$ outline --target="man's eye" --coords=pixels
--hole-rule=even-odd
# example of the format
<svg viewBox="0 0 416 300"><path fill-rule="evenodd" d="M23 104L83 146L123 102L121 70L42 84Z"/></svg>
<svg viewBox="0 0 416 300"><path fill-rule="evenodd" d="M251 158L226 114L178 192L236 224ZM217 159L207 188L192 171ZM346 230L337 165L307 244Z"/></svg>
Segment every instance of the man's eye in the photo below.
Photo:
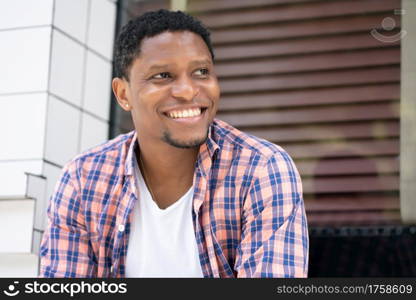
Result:
<svg viewBox="0 0 416 300"><path fill-rule="evenodd" d="M170 74L167 72L164 72L157 74L151 77L154 79L163 79L170 78Z"/></svg>
<svg viewBox="0 0 416 300"><path fill-rule="evenodd" d="M203 68L199 69L194 73L198 76L205 76L209 74L209 70L206 68Z"/></svg>

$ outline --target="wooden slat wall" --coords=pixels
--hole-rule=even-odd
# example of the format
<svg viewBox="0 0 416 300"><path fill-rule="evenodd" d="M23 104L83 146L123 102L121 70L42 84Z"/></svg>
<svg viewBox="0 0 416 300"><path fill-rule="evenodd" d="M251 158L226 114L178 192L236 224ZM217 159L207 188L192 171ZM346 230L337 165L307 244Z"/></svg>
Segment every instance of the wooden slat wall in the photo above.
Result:
<svg viewBox="0 0 416 300"><path fill-rule="evenodd" d="M399 204L399 159L400 41L393 43L381 43L369 33L374 28L389 37L400 32L400 16L394 14L394 9L400 9L400 0L228 0L189 0L188 10L202 20L211 30L216 56L216 70L219 76L222 92L222 97L218 117L245 131L267 139L284 147L295 160L303 180L305 200L309 224L313 226L326 225L391 224L400 223ZM393 18L396 25L392 31L382 29L382 20L387 17Z"/></svg>

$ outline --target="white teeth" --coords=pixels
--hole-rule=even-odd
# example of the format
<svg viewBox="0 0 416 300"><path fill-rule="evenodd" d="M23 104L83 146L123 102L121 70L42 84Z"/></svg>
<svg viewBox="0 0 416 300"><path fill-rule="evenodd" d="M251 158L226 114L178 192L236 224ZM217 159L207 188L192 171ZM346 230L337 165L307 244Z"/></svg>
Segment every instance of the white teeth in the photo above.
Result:
<svg viewBox="0 0 416 300"><path fill-rule="evenodd" d="M197 109L190 109L182 111L177 111L169 112L168 115L169 117L174 118L182 118L193 117L197 116L201 114L201 109L199 108L195 108Z"/></svg>

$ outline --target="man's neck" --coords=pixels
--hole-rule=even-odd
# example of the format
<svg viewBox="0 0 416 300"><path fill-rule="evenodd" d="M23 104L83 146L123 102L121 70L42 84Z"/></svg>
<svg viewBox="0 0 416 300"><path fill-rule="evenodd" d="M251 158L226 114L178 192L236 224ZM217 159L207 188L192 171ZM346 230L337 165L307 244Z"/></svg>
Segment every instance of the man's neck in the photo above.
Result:
<svg viewBox="0 0 416 300"><path fill-rule="evenodd" d="M138 136L139 149L136 149L136 159L137 159L148 188L154 199L160 208L166 208L177 200L192 186L196 160L199 151L199 147L187 149L183 149L175 147L161 141L156 143L144 142Z"/></svg>
<svg viewBox="0 0 416 300"><path fill-rule="evenodd" d="M195 148L185 149L178 148L168 145L165 147L153 147L150 143L146 145L146 143L141 144L139 143L140 153L136 152L136 156L141 155L142 162L146 169L146 174L150 177L156 177L167 180L175 178L179 178L188 175L189 173L193 174L196 161L199 149L199 147Z"/></svg>

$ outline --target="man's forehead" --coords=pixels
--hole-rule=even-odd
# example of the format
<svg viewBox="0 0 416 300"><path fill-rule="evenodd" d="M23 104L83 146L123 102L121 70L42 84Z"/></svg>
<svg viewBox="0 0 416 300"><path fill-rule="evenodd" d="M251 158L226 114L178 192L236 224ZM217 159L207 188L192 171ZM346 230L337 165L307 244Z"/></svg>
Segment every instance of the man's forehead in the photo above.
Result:
<svg viewBox="0 0 416 300"><path fill-rule="evenodd" d="M194 42L199 39L202 41L202 38L197 34L191 31L185 30L183 31L164 31L153 36L143 38L142 44L147 44L149 41L153 43L162 43L160 44L174 42L190 41Z"/></svg>
<svg viewBox="0 0 416 300"><path fill-rule="evenodd" d="M166 31L152 37L148 37L142 40L140 50L140 55L150 56L155 53L160 54L168 54L174 52L199 52L204 53L209 52L209 50L202 38L198 35L192 32L188 31L184 31L174 32Z"/></svg>
<svg viewBox="0 0 416 300"><path fill-rule="evenodd" d="M176 61L183 60L190 64L212 63L212 59L208 48L202 38L194 33L186 31L182 32L164 32L158 35L144 39L141 46L139 55L137 59L140 63L148 65L156 65L160 66L165 65L169 65Z"/></svg>

